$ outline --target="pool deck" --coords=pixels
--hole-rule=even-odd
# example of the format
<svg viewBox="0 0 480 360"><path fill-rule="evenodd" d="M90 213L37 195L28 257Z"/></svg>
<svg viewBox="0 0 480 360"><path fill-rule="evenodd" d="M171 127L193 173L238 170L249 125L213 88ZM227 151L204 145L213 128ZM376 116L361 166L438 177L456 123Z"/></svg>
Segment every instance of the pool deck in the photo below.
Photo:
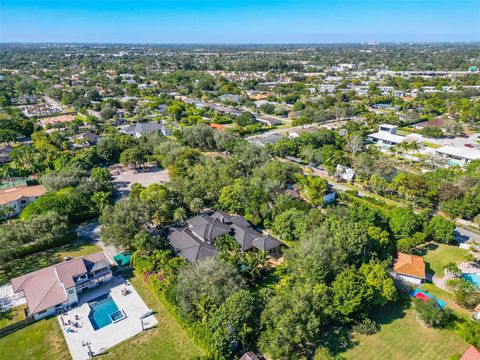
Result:
<svg viewBox="0 0 480 360"><path fill-rule="evenodd" d="M82 360L91 358L90 350L94 355L104 353L108 349L148 328L155 326L157 322L156 318L152 315L142 320L139 318L149 310L132 285L125 285L123 279L116 278L106 286L93 290L83 297L79 306L57 317L61 327L73 360ZM95 298L107 293L108 291L120 310L124 311L126 318L115 323L110 324L95 331L88 317L90 310L88 302ZM70 319L72 322L79 321L81 328L76 328L70 325L65 325ZM130 291L128 295L120 294L125 287ZM77 332L69 333L65 332L67 328L72 328ZM75 320L76 314L80 320Z"/></svg>

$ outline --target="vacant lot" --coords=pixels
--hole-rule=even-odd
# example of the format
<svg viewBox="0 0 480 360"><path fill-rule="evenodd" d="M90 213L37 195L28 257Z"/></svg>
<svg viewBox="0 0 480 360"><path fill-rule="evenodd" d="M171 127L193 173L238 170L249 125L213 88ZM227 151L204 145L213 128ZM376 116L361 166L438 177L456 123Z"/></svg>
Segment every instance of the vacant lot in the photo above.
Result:
<svg viewBox="0 0 480 360"><path fill-rule="evenodd" d="M37 253L9 262L0 269L0 285L8 282L12 278L64 261L63 260L65 256L76 257L93 253L102 250L96 246L91 244L84 240L78 239L72 243Z"/></svg>
<svg viewBox="0 0 480 360"><path fill-rule="evenodd" d="M460 263L462 259L469 251L458 247L449 245L439 244L435 244L432 249L427 252L424 258L425 262L430 266L430 272L438 277L444 277L444 266L450 262Z"/></svg>
<svg viewBox="0 0 480 360"><path fill-rule="evenodd" d="M131 169L127 169L119 166L110 167L110 172L114 178L113 181L116 191L119 197L128 195L132 184L138 183L144 186L147 186L154 183L164 183L169 181L168 170L159 168L158 166L154 166L148 167L144 172L138 172Z"/></svg>
<svg viewBox="0 0 480 360"><path fill-rule="evenodd" d="M353 339L359 343L344 354L347 359L363 360L372 359L388 359L393 360L416 359L428 360L447 359L452 355L456 353L462 353L467 349L468 344L455 334L449 330L439 330L426 327L418 323L413 309L402 310L399 304L394 304L387 307L377 314L377 321L383 324L380 331L373 335L355 335Z"/></svg>

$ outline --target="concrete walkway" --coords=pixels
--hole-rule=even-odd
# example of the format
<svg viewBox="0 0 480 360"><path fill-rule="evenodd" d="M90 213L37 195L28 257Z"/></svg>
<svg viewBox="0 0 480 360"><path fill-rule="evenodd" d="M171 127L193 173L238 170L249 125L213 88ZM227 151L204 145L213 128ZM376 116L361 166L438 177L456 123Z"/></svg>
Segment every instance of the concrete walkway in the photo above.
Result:
<svg viewBox="0 0 480 360"><path fill-rule="evenodd" d="M7 285L0 286L0 311L6 311L10 309L21 305L26 303L26 298L24 297L18 297L18 296L14 294L12 286L9 284L5 284Z"/></svg>
<svg viewBox="0 0 480 360"><path fill-rule="evenodd" d="M89 222L81 225L76 228L77 233L79 237L82 237L88 240L88 241L102 249L112 265L117 265L113 258L117 254L121 251L115 247L110 245L106 245L101 239L101 224L97 221L92 221L94 222Z"/></svg>
<svg viewBox="0 0 480 360"><path fill-rule="evenodd" d="M143 319L140 318L149 311L147 306L131 284L125 286L123 278L115 278L108 288L104 287L89 293L88 296L81 298L81 305L57 317L73 360L83 360L91 358L92 356L106 352L110 348L157 324L157 320L153 314ZM124 312L125 318L116 322L107 325L99 329L95 330L89 318L91 310L87 302L107 292L120 310ZM79 322L79 328L72 325L67 325L68 321L72 323ZM122 289L128 289L128 295L122 295ZM67 332L67 329L71 329L75 332ZM129 354L124 354L127 358Z"/></svg>

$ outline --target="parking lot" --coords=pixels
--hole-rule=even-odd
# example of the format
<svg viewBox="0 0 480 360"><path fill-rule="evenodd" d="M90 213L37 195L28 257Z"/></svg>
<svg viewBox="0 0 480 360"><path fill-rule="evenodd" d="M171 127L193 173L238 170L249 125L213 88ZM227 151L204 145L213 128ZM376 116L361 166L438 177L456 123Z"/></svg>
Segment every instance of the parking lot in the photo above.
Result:
<svg viewBox="0 0 480 360"><path fill-rule="evenodd" d="M159 168L159 167L155 165L153 166L147 167L142 171L138 171L118 166L112 167L109 169L113 177L113 183L118 197L128 196L130 192L132 184L138 183L144 186L147 186L154 183L164 183L169 181L169 177L168 170Z"/></svg>

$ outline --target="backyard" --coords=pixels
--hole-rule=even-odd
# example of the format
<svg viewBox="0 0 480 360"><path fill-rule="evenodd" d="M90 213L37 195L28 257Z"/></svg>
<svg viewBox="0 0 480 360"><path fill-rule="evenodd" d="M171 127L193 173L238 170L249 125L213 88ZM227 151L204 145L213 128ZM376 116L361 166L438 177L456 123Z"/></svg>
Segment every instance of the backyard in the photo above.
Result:
<svg viewBox="0 0 480 360"><path fill-rule="evenodd" d="M414 310L410 309L403 309L401 305L397 303L386 306L376 314L376 320L382 325L381 329L378 333L371 335L365 335L355 334L354 339L358 344L345 353L346 358L360 360L365 359L389 359L393 360L414 359L430 360L443 359L447 359L452 355L456 353L462 353L467 349L468 344L450 330L443 329L439 330L426 327L417 322Z"/></svg>
<svg viewBox="0 0 480 360"><path fill-rule="evenodd" d="M137 335L108 350L108 353L99 358L108 358L117 359L128 354L128 359L151 359L155 360L180 359L187 359L202 355L202 351L187 335L176 320L146 285L141 278L133 277L130 281L149 308L155 311L155 316L158 321L158 326ZM0 346L3 355L8 355L9 360L32 359L70 359L70 354L56 318L44 319L17 331L0 339Z"/></svg>
<svg viewBox="0 0 480 360"><path fill-rule="evenodd" d="M143 281L141 277L135 276L130 279L130 281L149 308L155 311L155 316L158 320L158 324L156 328L143 332L132 338L127 340L108 350L108 354L101 357L107 359L117 359L124 356L125 354L129 354L129 359L140 359L163 360L176 359L188 359L203 355L203 352L188 336L177 321L157 298L150 289Z"/></svg>
<svg viewBox="0 0 480 360"><path fill-rule="evenodd" d="M5 265L0 270L0 285L7 283L10 279L63 261L65 256L76 257L91 254L101 250L100 248L82 239L78 239L72 243L29 255L25 257L11 261Z"/></svg>
<svg viewBox="0 0 480 360"><path fill-rule="evenodd" d="M430 271L433 275L441 278L445 274L443 269L445 265L451 262L460 263L465 255L468 253L468 250L462 249L458 247L449 245L439 244L427 244L428 250L424 257L424 261L429 265Z"/></svg>
<svg viewBox="0 0 480 360"><path fill-rule="evenodd" d="M3 358L11 360L38 359L46 360L50 359L54 360L71 359L70 355L56 318L51 318L39 321L4 337L0 338L0 347Z"/></svg>

